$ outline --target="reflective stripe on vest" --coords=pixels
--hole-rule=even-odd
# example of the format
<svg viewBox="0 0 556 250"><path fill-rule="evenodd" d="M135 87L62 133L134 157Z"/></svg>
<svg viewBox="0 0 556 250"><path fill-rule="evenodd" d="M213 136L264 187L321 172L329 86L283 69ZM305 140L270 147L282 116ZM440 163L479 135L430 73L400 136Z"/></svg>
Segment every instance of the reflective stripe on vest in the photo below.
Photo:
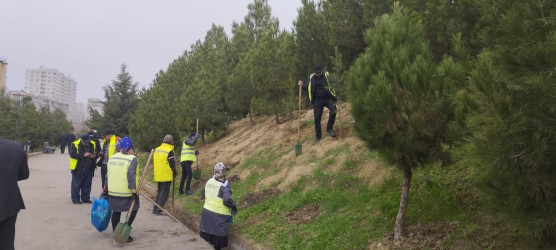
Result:
<svg viewBox="0 0 556 250"><path fill-rule="evenodd" d="M72 158L70 158L70 169L73 170L75 169L78 161L78 159ZM73 143L76 149L76 152L78 155L79 151L78 146L81 140L81 139L74 141ZM90 142L93 146L93 152L95 152L96 146L94 141L90 141Z"/></svg>
<svg viewBox="0 0 556 250"><path fill-rule="evenodd" d="M218 181L213 177L208 180L205 186L205 202L203 207L208 210L216 213L226 215L230 215L232 209L224 205L222 198L218 197L218 194L221 186L226 186L229 182L222 183Z"/></svg>
<svg viewBox="0 0 556 250"><path fill-rule="evenodd" d="M128 184L127 174L132 161L136 158L134 155L127 155L120 153L116 153L109 160L107 166L108 192L109 196L124 197L131 197L133 192L128 188ZM136 188L139 184L138 169L135 170L136 174L135 178L136 184Z"/></svg>
<svg viewBox="0 0 556 250"><path fill-rule="evenodd" d="M312 98L312 92L311 88L312 84L312 81L311 81L314 75L314 73L310 75L309 79L308 90L309 99L311 102ZM333 96L336 96L335 93L334 89L331 87L328 79L329 74L330 73L326 72L324 74L327 81L328 87L328 88L330 92Z"/></svg>
<svg viewBox="0 0 556 250"><path fill-rule="evenodd" d="M180 162L189 161L195 162L196 161L195 150L193 146L188 146L190 145L185 144L185 139L182 146Z"/></svg>
<svg viewBox="0 0 556 250"><path fill-rule="evenodd" d="M169 166L168 157L169 152L174 150L174 146L166 143L162 143L159 147L156 148L153 154L154 170L154 182L167 182L173 180L173 172L171 166Z"/></svg>

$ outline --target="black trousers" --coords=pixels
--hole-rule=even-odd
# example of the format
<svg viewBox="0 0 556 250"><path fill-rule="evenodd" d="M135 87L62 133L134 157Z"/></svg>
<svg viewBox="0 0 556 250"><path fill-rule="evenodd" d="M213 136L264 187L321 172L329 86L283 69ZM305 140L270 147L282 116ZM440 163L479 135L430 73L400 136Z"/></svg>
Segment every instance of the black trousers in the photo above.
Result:
<svg viewBox="0 0 556 250"><path fill-rule="evenodd" d="M121 212L113 212L111 218L111 222L113 230L114 232L117 225L120 221L121 216ZM127 223L130 227L131 226L136 216L138 210L135 210L134 212L133 210L129 216Z"/></svg>
<svg viewBox="0 0 556 250"><path fill-rule="evenodd" d="M171 184L171 180L170 182L158 182L158 188L155 201L160 207L164 207L164 206L168 199L170 191ZM159 209L155 206L153 206L153 211L157 211Z"/></svg>
<svg viewBox="0 0 556 250"><path fill-rule="evenodd" d="M103 164L100 166L101 172L101 180L102 186L101 186L103 189L106 183L107 167L108 166Z"/></svg>
<svg viewBox="0 0 556 250"><path fill-rule="evenodd" d="M314 111L314 118L316 138L321 138L322 136L321 125L321 120L324 108L325 107L330 110L328 122L326 127L327 131L332 130L335 122L336 113L337 111L335 103L330 99L328 98L320 99L322 98L315 98L313 105Z"/></svg>
<svg viewBox="0 0 556 250"><path fill-rule="evenodd" d="M192 161L183 161L182 163L181 161L182 173L182 174L179 187L180 193L186 191L190 190L190 185L192 177ZM185 190L183 189L184 185L185 181L186 183Z"/></svg>
<svg viewBox="0 0 556 250"><path fill-rule="evenodd" d="M65 145L64 144L60 144L61 153L64 154L65 150Z"/></svg>
<svg viewBox="0 0 556 250"><path fill-rule="evenodd" d="M8 217L0 222L0 249L5 250L13 250L14 248L15 232L15 226L17 217L17 213L15 215Z"/></svg>

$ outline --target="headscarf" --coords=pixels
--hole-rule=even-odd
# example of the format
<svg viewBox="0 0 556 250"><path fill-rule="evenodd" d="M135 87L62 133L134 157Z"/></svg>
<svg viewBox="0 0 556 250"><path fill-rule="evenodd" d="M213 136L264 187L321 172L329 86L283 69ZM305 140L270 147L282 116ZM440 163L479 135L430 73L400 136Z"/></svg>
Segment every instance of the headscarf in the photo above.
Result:
<svg viewBox="0 0 556 250"><path fill-rule="evenodd" d="M226 167L222 162L218 162L214 167L213 172L215 178L217 179L221 179L225 177Z"/></svg>

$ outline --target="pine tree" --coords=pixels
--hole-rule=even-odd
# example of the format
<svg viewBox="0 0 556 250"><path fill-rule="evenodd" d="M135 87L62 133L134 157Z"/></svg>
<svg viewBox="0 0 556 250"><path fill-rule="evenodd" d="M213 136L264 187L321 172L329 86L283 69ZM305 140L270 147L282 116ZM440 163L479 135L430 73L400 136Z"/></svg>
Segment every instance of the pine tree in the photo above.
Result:
<svg viewBox="0 0 556 250"><path fill-rule="evenodd" d="M126 70L127 67L124 63L121 67L120 72L112 83L103 87L105 94L104 113L105 123L103 127L106 129L110 129L114 131L116 135L122 136L129 135L129 131L128 127L131 116L137 109L140 101L137 86L138 84L133 82L133 78Z"/></svg>
<svg viewBox="0 0 556 250"><path fill-rule="evenodd" d="M556 79L555 72L556 66L556 1L492 1L480 0L479 4L481 12L481 38L485 48L475 62L471 77L471 89L468 106L472 111L468 121L474 132L473 143L475 147L474 156L481 164L477 166L484 173L489 185L495 192L494 199L501 207L522 213L531 218L529 226L539 240L552 241L556 238L556 166L554 159L556 152Z"/></svg>
<svg viewBox="0 0 556 250"><path fill-rule="evenodd" d="M410 183L414 169L439 161L446 161L449 157L443 144L453 118L452 104L450 96L454 90L452 82L449 78L454 63L447 57L439 66L435 65L428 43L424 37L424 28L419 15L406 16L399 7L393 14L385 14L378 21L375 27L366 32L366 41L369 45L349 70L347 81L350 101L355 122L354 126L358 136L366 142L367 147L378 152L386 161L400 169L404 175L400 205L394 229L394 240L397 241L403 233L405 213L407 208Z"/></svg>
<svg viewBox="0 0 556 250"><path fill-rule="evenodd" d="M328 42L328 26L323 12L321 3L315 4L315 2L310 0L302 0L302 6L296 19L294 22L294 33L296 46L295 49L295 56L296 60L295 69L296 69L295 76L305 81L308 75L311 71L314 65L319 64L328 69L331 65L329 57L333 51Z"/></svg>
<svg viewBox="0 0 556 250"><path fill-rule="evenodd" d="M159 145L163 137L167 134L173 135L175 141L179 141L179 132L184 126L180 122L184 107L180 102L180 97L186 85L190 83L186 79L189 74L186 71L188 63L188 53L186 52L171 63L166 71L162 71L157 74L152 86L141 94L141 101L136 111L132 116L129 125L130 134L138 148L147 151ZM149 130L149 134L144 132Z"/></svg>
<svg viewBox="0 0 556 250"><path fill-rule="evenodd" d="M5 94L5 90L0 88L0 137L8 139L14 139L15 115L15 102Z"/></svg>

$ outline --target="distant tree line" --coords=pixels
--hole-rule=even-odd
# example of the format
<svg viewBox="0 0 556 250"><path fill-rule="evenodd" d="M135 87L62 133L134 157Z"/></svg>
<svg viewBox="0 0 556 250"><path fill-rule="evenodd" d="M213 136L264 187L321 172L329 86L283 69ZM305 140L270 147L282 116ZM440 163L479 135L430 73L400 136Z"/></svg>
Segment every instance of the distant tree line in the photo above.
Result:
<svg viewBox="0 0 556 250"><path fill-rule="evenodd" d="M15 101L5 94L5 90L0 88L0 136L6 139L15 140L25 145L26 140L31 140L30 148L33 150L42 148L44 141L57 146L59 136L73 131L73 127L70 122L66 119L66 115L62 110L58 109L51 111L48 106L43 106L38 109L32 102L31 97L24 97L21 102L18 109ZM18 123L17 130L17 136L16 133L16 118Z"/></svg>
<svg viewBox="0 0 556 250"><path fill-rule="evenodd" d="M104 116L94 112L89 123L111 128L123 134L131 134L139 148L147 150L160 143L166 133L180 139L194 130L197 118L201 134L225 130L232 119L257 115L272 115L279 123L296 109L297 80L306 80L314 64L319 64L333 74L335 81L330 84L342 90L339 96L351 103L357 135L405 174L395 233L396 238L403 233L403 224L412 172L418 168L439 162L449 166L453 161L450 150L457 146L466 149L469 166L477 169L477 180L491 191L494 203L530 218L528 226L539 240L556 239L556 129L556 45L556 1L470 0L409 0L397 2L390 0L303 0L292 30L281 30L266 0L254 0L242 22L233 24L231 37L227 36L222 26L213 25L203 40L199 40L156 76L149 88L138 91L122 65L122 73L105 90L106 103Z"/></svg>

